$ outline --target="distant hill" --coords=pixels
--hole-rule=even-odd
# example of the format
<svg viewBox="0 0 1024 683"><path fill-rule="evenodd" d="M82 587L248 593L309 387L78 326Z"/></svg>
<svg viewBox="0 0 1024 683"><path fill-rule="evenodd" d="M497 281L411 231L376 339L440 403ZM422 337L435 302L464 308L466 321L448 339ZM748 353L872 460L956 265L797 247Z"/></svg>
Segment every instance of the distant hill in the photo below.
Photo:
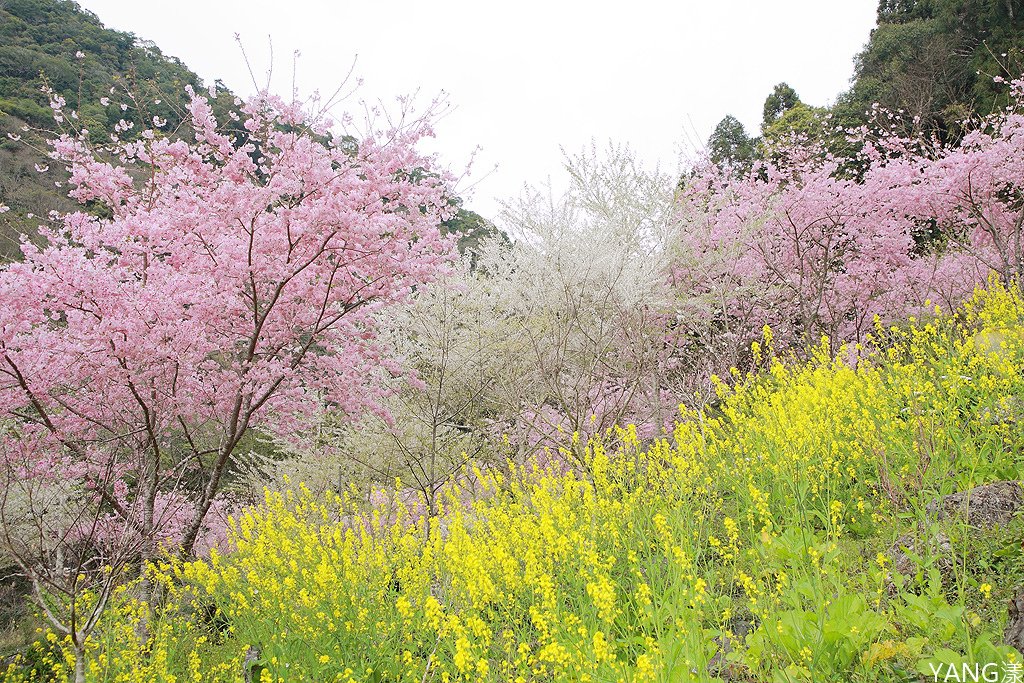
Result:
<svg viewBox="0 0 1024 683"><path fill-rule="evenodd" d="M861 115L874 101L893 111L902 110L910 117L918 117L920 130L955 139L961 134L961 121L990 113L1008 104L1008 87L995 81L993 77L1018 78L1024 70L1024 0L879 0L876 25L864 49L856 59L854 83L835 108L849 116Z"/></svg>
<svg viewBox="0 0 1024 683"><path fill-rule="evenodd" d="M167 120L171 129L182 120L186 86L203 87L201 79L175 58L164 55L157 46L128 33L105 28L97 16L70 0L0 0L0 200L12 209L0 219L0 259L16 257L19 235L35 233L39 220L53 210L68 210L75 206L55 184L63 179L57 167L40 174L35 168L48 166L42 136L24 128L45 130L55 126L43 87L49 86L75 109L92 135L105 139L120 118L136 122L138 130L155 115ZM138 100L124 112L118 107L103 107L99 99L110 95L111 88L122 95L128 87ZM20 141L10 140L8 134L22 136Z"/></svg>
<svg viewBox="0 0 1024 683"><path fill-rule="evenodd" d="M743 172L756 160L769 154L773 143L798 134L848 156L844 137L834 132L867 123L873 102L889 111L902 113L903 133L924 133L948 142L957 142L972 122L1009 104L1008 81L1020 77L1024 70L1024 0L878 0L877 23L862 51L856 56L851 86L831 108L809 106L802 102L794 89L782 82L766 97L760 135L750 135L734 116L726 116L719 123L707 144L710 159L716 163L728 163Z"/></svg>
<svg viewBox="0 0 1024 683"><path fill-rule="evenodd" d="M66 196L66 189L56 186L64 180L63 172L56 165L41 173L36 168L48 168L44 133L55 126L44 86L63 97L96 139L106 139L120 118L134 122L138 131L149 126L155 115L167 121L166 129L173 131L184 118L187 84L199 89L207 86L178 59L163 54L158 46L133 34L106 28L97 16L70 0L0 0L0 202L11 209L0 217L0 262L18 258L20 237L36 235L39 223L53 210L64 211L80 208ZM459 214L441 227L444 232L460 232L459 250L466 250L497 230L488 220L462 207L459 199ZM214 113L224 113L235 96L218 81ZM126 101L128 91L135 97L126 110L101 104L101 98L109 97L116 102ZM20 136L21 140L10 140L9 135Z"/></svg>

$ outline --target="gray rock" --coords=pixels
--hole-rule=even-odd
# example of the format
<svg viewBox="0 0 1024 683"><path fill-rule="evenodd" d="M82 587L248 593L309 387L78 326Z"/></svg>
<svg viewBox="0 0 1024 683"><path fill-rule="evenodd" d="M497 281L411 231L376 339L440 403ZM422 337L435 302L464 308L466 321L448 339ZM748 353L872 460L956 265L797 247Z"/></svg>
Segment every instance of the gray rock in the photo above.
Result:
<svg viewBox="0 0 1024 683"><path fill-rule="evenodd" d="M245 683L258 683L261 677L261 672L263 668L260 664L261 653L259 649L249 645L242 663L243 672L243 679Z"/></svg>
<svg viewBox="0 0 1024 683"><path fill-rule="evenodd" d="M1007 524L1024 505L1024 487L1020 481L1000 481L984 485L965 491L950 494L928 504L926 510L940 520L951 517L963 515L969 525L984 527Z"/></svg>
<svg viewBox="0 0 1024 683"><path fill-rule="evenodd" d="M938 521L955 518L966 521L971 526L985 528L1009 523L1024 507L1024 487L1020 481L999 481L944 496L929 503L925 508L930 517ZM894 571L907 576L916 572L917 566L911 555L931 558L933 565L946 575L953 569L953 550L948 536L940 531L927 539L924 529L901 536L889 551Z"/></svg>
<svg viewBox="0 0 1024 683"><path fill-rule="evenodd" d="M1024 652L1024 590L1021 590L1017 596L1010 601L1008 612L1009 612L1009 618L1004 634L1004 642L1020 651Z"/></svg>
<svg viewBox="0 0 1024 683"><path fill-rule="evenodd" d="M897 539L889 553L895 571L903 575L910 575L916 573L917 565L911 554L923 558L931 557L936 568L945 573L952 569L952 548L950 540L944 533L939 532L928 540L927 545L925 540L914 534L906 534Z"/></svg>
<svg viewBox="0 0 1024 683"><path fill-rule="evenodd" d="M708 663L707 670L713 676L717 676L728 681L743 680L743 674L737 667L726 660L727 655L737 649L743 647L746 636L756 628L756 624L751 620L733 616L729 624L729 629L732 633L731 637L724 634L714 639L714 643L718 646L718 650Z"/></svg>

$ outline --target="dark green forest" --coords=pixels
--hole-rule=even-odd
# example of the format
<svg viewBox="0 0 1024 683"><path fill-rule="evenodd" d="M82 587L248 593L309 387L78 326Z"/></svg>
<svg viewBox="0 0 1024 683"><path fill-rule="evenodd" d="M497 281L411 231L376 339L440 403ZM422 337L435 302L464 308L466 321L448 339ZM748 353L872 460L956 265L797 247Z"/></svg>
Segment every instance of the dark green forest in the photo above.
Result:
<svg viewBox="0 0 1024 683"><path fill-rule="evenodd" d="M0 259L9 259L17 255L20 235L33 234L41 218L45 218L51 210L68 211L76 206L56 184L64 180L59 168L54 167L40 174L35 167L47 168L43 135L55 125L44 88L49 88L77 110L81 123L97 139L105 139L120 118L135 123L137 130L157 116L168 121L167 130L174 130L181 120L186 86L202 87L201 79L177 59L164 55L156 45L128 33L109 29L92 13L67 0L5 0L0 3L0 200L10 208L0 222ZM100 104L103 97L131 104L125 109Z"/></svg>
<svg viewBox="0 0 1024 683"><path fill-rule="evenodd" d="M817 107L803 102L793 87L781 81L765 99L764 114L759 134L749 134L734 116L724 116L708 141L708 153L717 164L727 160L743 169L767 152L776 143L798 133L829 147L841 143L834 131L867 123L874 102L886 110L903 113L906 125L918 129L901 132L932 134L944 141L956 141L965 129L964 123L993 112L1008 104L1008 88L997 80L1017 77L1024 69L1024 3L1019 0L880 0L877 11L877 24L855 62L855 72L849 89L830 107Z"/></svg>
<svg viewBox="0 0 1024 683"><path fill-rule="evenodd" d="M209 86L177 58L163 54L158 46L133 34L106 28L97 16L71 0L0 0L0 202L11 209L0 217L0 262L18 257L21 235L34 236L39 223L52 211L70 211L80 207L66 196L63 171L46 158L45 138L55 125L45 88L49 88L77 112L81 124L95 140L105 140L121 118L133 123L135 132L150 127L155 116L167 122L162 129L174 136L182 121L187 100L186 85L198 90ZM461 199L452 198L459 208L456 215L442 226L445 233L458 233L460 252L472 247L495 229L484 217L463 207ZM236 96L217 80L214 113L224 114ZM115 104L104 106L101 99L108 98ZM233 123L225 116L221 119L227 127Z"/></svg>

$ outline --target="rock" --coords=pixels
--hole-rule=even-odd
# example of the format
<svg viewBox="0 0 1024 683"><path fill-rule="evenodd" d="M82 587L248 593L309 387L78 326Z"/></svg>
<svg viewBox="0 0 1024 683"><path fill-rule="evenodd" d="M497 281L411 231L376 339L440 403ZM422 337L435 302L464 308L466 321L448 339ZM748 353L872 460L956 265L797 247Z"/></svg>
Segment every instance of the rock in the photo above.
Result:
<svg viewBox="0 0 1024 683"><path fill-rule="evenodd" d="M926 511L937 521L956 517L964 520L972 526L985 528L1009 523L1016 514L1024 508L1024 487L1020 481L999 481L941 497L926 506ZM918 568L911 555L932 558L933 565L946 575L953 568L953 552L949 537L940 531L927 541L923 538L925 531L902 535L888 552L893 562L893 569L903 575L913 575Z"/></svg>
<svg viewBox="0 0 1024 683"><path fill-rule="evenodd" d="M984 527L1007 524L1024 505L1024 487L1020 481L999 481L945 496L928 504L926 510L940 520L950 517L964 515L968 524Z"/></svg>
<svg viewBox="0 0 1024 683"><path fill-rule="evenodd" d="M261 674L264 667L260 664L261 650L250 645L247 649L242 665L243 679L245 683L258 683L262 678Z"/></svg>
<svg viewBox="0 0 1024 683"><path fill-rule="evenodd" d="M998 425L999 424L1015 426L1019 423L1024 415L1024 402L1019 397L1013 396L1009 396L999 402L984 409L979 415L980 419L990 424Z"/></svg>
<svg viewBox="0 0 1024 683"><path fill-rule="evenodd" d="M729 622L729 629L731 636L724 634L714 639L714 643L718 646L718 650L708 663L707 668L709 674L719 677L727 681L736 681L745 680L741 667L728 662L726 658L728 654L743 646L746 636L755 629L756 625L752 620L735 617Z"/></svg>
<svg viewBox="0 0 1024 683"><path fill-rule="evenodd" d="M1009 612L1009 618L1004 634L1004 642L1020 651L1024 652L1024 590L1021 590L1017 596L1010 601L1008 612Z"/></svg>
<svg viewBox="0 0 1024 683"><path fill-rule="evenodd" d="M910 556L913 555L924 558L931 557L934 566L944 573L952 569L952 548L950 540L944 533L940 532L930 539L930 544L926 547L922 539L913 534L906 534L897 539L889 553L895 571L903 575L910 575L916 573L917 567L916 561Z"/></svg>

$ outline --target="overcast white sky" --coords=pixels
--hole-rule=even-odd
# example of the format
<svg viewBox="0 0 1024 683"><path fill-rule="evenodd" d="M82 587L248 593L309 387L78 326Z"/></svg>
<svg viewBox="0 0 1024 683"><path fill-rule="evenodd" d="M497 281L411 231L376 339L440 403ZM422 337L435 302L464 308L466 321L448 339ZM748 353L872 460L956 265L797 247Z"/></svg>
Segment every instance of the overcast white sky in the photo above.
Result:
<svg viewBox="0 0 1024 683"><path fill-rule="evenodd" d="M674 171L682 155L692 155L693 143L702 144L722 117L730 112L756 133L764 99L776 82L787 81L808 104L826 105L848 86L854 58L873 28L877 0L740 0L600 2L523 0L499 3L476 0L389 1L313 0L175 0L169 3L140 0L78 0L108 26L154 41L165 54L176 56L209 83L218 78L240 95L255 90L233 36L239 32L260 79L268 66L268 35L275 46L275 89L284 96L290 88L292 51L301 50L297 83L302 92L332 93L358 54L356 73L365 83L357 98L386 98L419 90L426 100L444 90L455 109L438 125L435 149L453 170L461 171L476 146L483 148L463 189L478 180L467 205L488 217L496 215L499 200L517 196L524 183L538 185L550 178L560 187L562 147L573 153L594 141L629 143L643 159Z"/></svg>

